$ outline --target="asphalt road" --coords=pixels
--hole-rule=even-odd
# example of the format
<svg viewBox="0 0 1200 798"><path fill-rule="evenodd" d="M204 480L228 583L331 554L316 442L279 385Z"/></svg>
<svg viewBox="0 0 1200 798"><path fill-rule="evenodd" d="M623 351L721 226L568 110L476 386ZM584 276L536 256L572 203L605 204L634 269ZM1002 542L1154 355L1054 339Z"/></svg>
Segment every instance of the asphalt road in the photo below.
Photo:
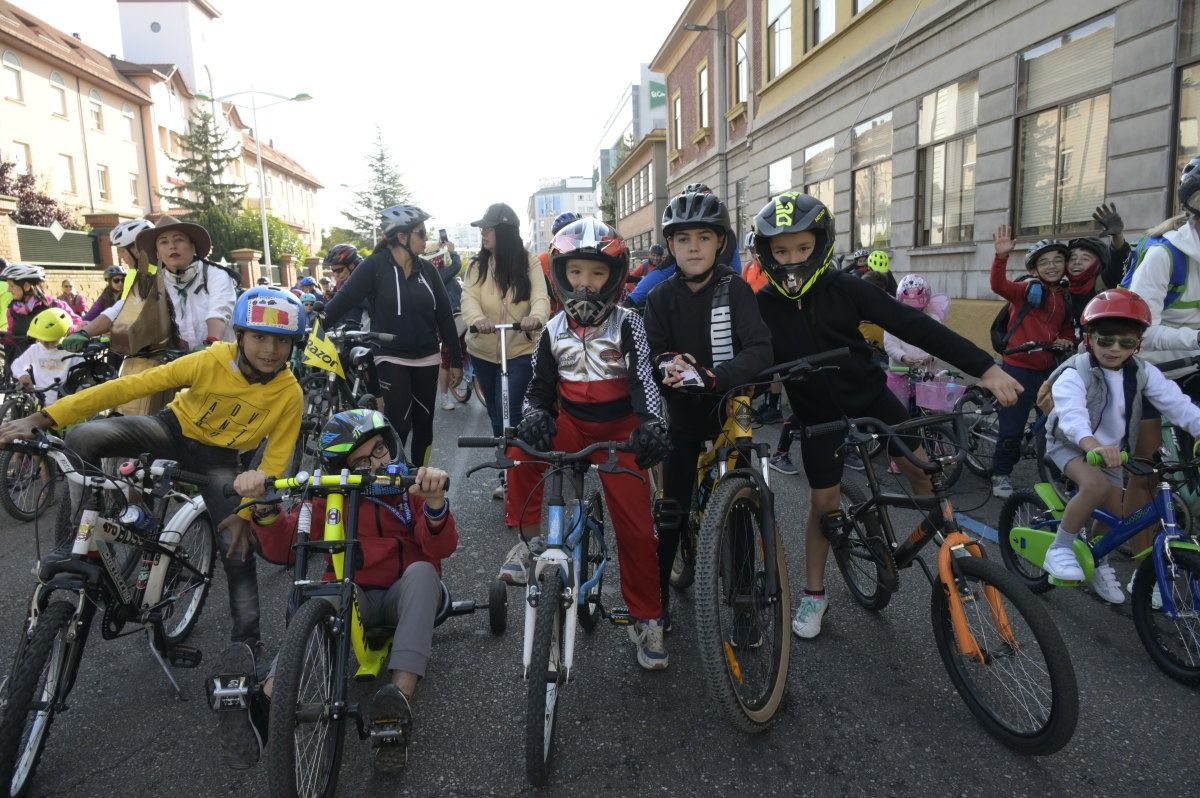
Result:
<svg viewBox="0 0 1200 798"><path fill-rule="evenodd" d="M854 606L832 564L827 574L831 603L824 633L815 641L794 640L787 696L774 728L759 737L743 736L717 715L706 695L687 594L676 598L676 631L667 638L672 665L663 673L645 673L637 666L626 630L604 624L578 641L575 675L561 702L557 750L548 795L731 795L904 795L1195 794L1187 787L1200 695L1158 673L1136 637L1128 607L1106 606L1083 590L1056 590L1043 598L1066 640L1080 681L1080 718L1075 737L1061 753L1041 759L1012 754L981 730L954 691L934 646L929 618L930 587L917 569L902 572L901 591L877 617ZM187 701L177 701L140 635L106 642L94 633L68 711L56 718L32 793L45 796L267 795L266 770L232 771L220 765L215 718L202 699L207 665L176 672ZM415 702L416 730L408 770L396 777L373 775L366 745L351 733L346 740L339 792L343 795L508 795L532 792L523 771L524 685L520 678L520 594L510 590L509 631L499 638L488 632L486 613L450 619L435 631L433 661ZM488 434L484 410L474 404L437 415L434 459L455 477L451 497L462 537L459 552L446 563L445 579L455 597L486 599L486 588L509 545L491 475L462 476L486 452L453 448L456 435ZM6 671L30 593L34 526L3 519L0 525L0 659ZM803 477L774 476L795 595L803 583L801 521L805 511ZM193 643L214 661L229 633L225 585L220 568ZM265 639L272 651L280 645L288 575L275 566L259 567ZM995 527L1000 502L988 498L983 481L966 474L956 504L982 524ZM375 685L354 685L352 695L367 701ZM621 603L612 577L604 588L612 603ZM1132 567L1119 557L1117 571L1124 583ZM1031 482L1032 471L1018 471L1017 484ZM759 432L773 441L777 426Z"/></svg>

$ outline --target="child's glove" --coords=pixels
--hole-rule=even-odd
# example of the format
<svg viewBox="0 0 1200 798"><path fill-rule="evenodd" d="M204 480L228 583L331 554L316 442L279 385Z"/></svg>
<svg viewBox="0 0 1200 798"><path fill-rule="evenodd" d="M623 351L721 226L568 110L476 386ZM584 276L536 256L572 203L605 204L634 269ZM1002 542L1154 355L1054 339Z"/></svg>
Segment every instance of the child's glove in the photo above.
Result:
<svg viewBox="0 0 1200 798"><path fill-rule="evenodd" d="M639 468L649 468L661 462L665 458L672 448L666 425L662 421L652 420L640 424L630 435L629 443L635 454L635 461Z"/></svg>
<svg viewBox="0 0 1200 798"><path fill-rule="evenodd" d="M553 444L553 439L557 432L556 418L549 411L542 409L532 409L525 414L516 431L517 437L538 451L551 451Z"/></svg>
<svg viewBox="0 0 1200 798"><path fill-rule="evenodd" d="M90 338L84 331L77 331L68 335L61 341L60 346L63 350L74 353L82 352Z"/></svg>
<svg viewBox="0 0 1200 798"><path fill-rule="evenodd" d="M1109 236L1117 236L1122 234L1124 229L1124 223L1122 218L1115 208L1115 204L1101 204L1096 208L1092 216L1093 220L1097 222Z"/></svg>

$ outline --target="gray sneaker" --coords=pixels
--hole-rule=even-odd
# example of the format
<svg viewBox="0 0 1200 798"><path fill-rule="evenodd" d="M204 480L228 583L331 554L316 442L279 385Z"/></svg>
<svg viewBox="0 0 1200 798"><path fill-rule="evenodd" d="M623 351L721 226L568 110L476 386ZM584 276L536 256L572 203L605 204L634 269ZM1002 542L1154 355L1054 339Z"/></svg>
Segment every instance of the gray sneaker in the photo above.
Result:
<svg viewBox="0 0 1200 798"><path fill-rule="evenodd" d="M247 643L239 642L231 645L223 651L209 680L210 705L218 712L221 746L221 759L226 766L236 769L249 769L259 761L263 748L263 735L257 727L252 716L257 682L254 653Z"/></svg>
<svg viewBox="0 0 1200 798"><path fill-rule="evenodd" d="M1012 496L1013 490L1009 475L994 475L992 478L992 496L1001 499L1006 499Z"/></svg>
<svg viewBox="0 0 1200 798"><path fill-rule="evenodd" d="M789 452L784 452L772 456L769 460L769 467L773 470L786 475L794 475L798 474L798 470L791 459Z"/></svg>
<svg viewBox="0 0 1200 798"><path fill-rule="evenodd" d="M374 753L373 767L379 773L395 773L401 771L407 764L408 747L413 721L412 711L408 700L395 685L386 685L380 689L370 701L367 712L369 733Z"/></svg>
<svg viewBox="0 0 1200 798"><path fill-rule="evenodd" d="M667 669L669 662L664 642L663 622L657 620L638 620L627 627L631 638L635 644L637 651L637 660L640 666L647 670L655 671Z"/></svg>
<svg viewBox="0 0 1200 798"><path fill-rule="evenodd" d="M823 618L828 608L828 599L816 599L806 594L802 599L792 621L792 629L794 634L803 639L813 639L821 633Z"/></svg>
<svg viewBox="0 0 1200 798"><path fill-rule="evenodd" d="M523 586L527 584L527 575L531 560L529 545L523 539L518 539L517 543L512 547L506 556L506 560L500 568L498 576L499 580L513 586Z"/></svg>

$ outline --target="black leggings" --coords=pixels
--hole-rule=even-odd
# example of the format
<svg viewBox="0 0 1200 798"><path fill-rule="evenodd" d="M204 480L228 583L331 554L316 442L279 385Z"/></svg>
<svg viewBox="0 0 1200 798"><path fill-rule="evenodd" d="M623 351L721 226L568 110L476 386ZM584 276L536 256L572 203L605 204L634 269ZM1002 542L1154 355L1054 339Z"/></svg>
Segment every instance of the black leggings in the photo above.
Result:
<svg viewBox="0 0 1200 798"><path fill-rule="evenodd" d="M432 442L433 417L439 366L405 366L377 360L375 366L385 406L385 415L408 450L408 460L418 466L424 465ZM411 431L412 438L410 447L408 438Z"/></svg>
<svg viewBox="0 0 1200 798"><path fill-rule="evenodd" d="M663 493L665 498L677 500L683 514L679 523L674 529L659 529L659 543L658 547L660 574L660 586L664 609L668 608L671 570L678 550L680 536L688 523L693 492L697 477L697 460L704 447L704 441L683 440L672 436L672 448L663 463Z"/></svg>

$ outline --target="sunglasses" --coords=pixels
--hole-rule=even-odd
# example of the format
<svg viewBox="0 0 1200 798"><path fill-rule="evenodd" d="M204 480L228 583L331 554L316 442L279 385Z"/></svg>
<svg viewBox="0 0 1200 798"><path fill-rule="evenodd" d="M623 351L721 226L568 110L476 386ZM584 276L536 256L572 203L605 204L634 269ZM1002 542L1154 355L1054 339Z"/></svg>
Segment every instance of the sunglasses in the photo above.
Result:
<svg viewBox="0 0 1200 798"><path fill-rule="evenodd" d="M123 283L125 279L124 277L113 277L109 280L114 283Z"/></svg>
<svg viewBox="0 0 1200 798"><path fill-rule="evenodd" d="M388 457L390 456L390 450L385 442L381 438L376 442L369 455L360 457L348 462L348 467L353 471L370 469L373 464L373 459Z"/></svg>
<svg viewBox="0 0 1200 798"><path fill-rule="evenodd" d="M340 275L346 271L346 267L342 267L340 268L332 268L331 271L334 275Z"/></svg>
<svg viewBox="0 0 1200 798"><path fill-rule="evenodd" d="M1092 341L1094 345L1100 348L1110 348L1118 344L1122 350L1134 350L1141 344L1141 338L1136 336L1123 336L1101 335L1093 338Z"/></svg>

